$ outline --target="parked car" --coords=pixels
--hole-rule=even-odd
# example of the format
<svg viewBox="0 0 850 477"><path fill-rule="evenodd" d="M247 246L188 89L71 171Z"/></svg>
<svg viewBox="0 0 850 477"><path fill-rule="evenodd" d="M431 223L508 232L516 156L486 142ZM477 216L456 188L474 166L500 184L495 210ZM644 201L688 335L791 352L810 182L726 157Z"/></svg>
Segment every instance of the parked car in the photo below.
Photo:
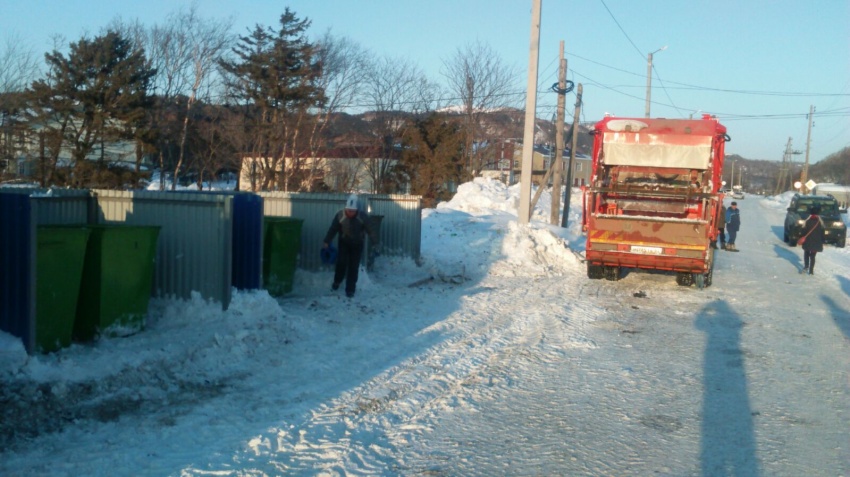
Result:
<svg viewBox="0 0 850 477"><path fill-rule="evenodd" d="M823 221L825 229L825 243L835 244L838 248L844 248L846 240L846 225L839 211L838 203L834 197L830 196L807 195L795 194L792 198L790 205L787 209L784 227L784 242L793 247L801 236L805 222L808 218L813 206L819 205L821 209L820 216Z"/></svg>
<svg viewBox="0 0 850 477"><path fill-rule="evenodd" d="M744 194L741 186L733 186L732 189L730 196L732 199L736 199L740 200L745 199L745 195Z"/></svg>

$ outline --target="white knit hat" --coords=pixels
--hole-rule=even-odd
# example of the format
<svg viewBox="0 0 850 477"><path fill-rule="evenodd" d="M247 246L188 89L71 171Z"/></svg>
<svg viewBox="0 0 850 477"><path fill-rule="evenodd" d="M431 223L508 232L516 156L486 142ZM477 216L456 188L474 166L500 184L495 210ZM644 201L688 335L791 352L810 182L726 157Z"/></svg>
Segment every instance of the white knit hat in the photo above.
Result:
<svg viewBox="0 0 850 477"><path fill-rule="evenodd" d="M353 194L348 197L348 198L345 205L345 209L350 210L357 210L358 208L358 196L354 194Z"/></svg>

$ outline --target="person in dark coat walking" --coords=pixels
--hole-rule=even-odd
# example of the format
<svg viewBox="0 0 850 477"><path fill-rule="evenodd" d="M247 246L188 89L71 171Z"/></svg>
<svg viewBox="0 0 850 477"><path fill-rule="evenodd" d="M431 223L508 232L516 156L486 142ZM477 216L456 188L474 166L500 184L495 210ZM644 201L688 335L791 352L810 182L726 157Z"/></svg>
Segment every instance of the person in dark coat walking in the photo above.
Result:
<svg viewBox="0 0 850 477"><path fill-rule="evenodd" d="M346 202L345 208L336 214L323 241L323 248L327 249L335 236L339 234L338 243L338 252L336 260L335 272L331 290L337 290L344 279L346 296L350 298L354 296L359 273L359 268L367 232L374 239L368 215L362 211L358 210L358 199L357 195L350 195Z"/></svg>
<svg viewBox="0 0 850 477"><path fill-rule="evenodd" d="M801 274L806 273L813 275L816 254L823 251L823 247L825 232L823 221L819 216L820 212L820 207L816 205L810 211L810 215L806 221L803 228L803 237L805 237L802 247L804 252L804 265L800 272Z"/></svg>
<svg viewBox="0 0 850 477"><path fill-rule="evenodd" d="M738 251L735 245L736 237L740 227L740 212L737 206L737 202L733 201L730 206L726 211L725 216L726 228L729 233L727 244L725 248L728 251Z"/></svg>

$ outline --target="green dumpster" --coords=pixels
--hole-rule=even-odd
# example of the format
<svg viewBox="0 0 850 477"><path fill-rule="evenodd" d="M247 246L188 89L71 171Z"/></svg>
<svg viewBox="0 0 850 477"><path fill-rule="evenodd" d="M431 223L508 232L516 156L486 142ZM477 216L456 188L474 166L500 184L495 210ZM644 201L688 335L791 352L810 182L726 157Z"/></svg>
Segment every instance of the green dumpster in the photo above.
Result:
<svg viewBox="0 0 850 477"><path fill-rule="evenodd" d="M264 221L263 279L264 287L272 296L281 296L292 291L295 271L301 244L301 232L303 223L302 219L286 217L266 217Z"/></svg>
<svg viewBox="0 0 850 477"><path fill-rule="evenodd" d="M80 287L87 241L91 232L83 226L38 226L37 230L36 261L36 302L35 345L37 349L43 352L55 351L71 344L76 310Z"/></svg>
<svg viewBox="0 0 850 477"><path fill-rule="evenodd" d="M89 341L99 335L112 336L126 336L142 330L147 314L153 278L156 249L160 226L109 225L89 225L91 232L87 248L79 301L77 306L73 337L79 341Z"/></svg>

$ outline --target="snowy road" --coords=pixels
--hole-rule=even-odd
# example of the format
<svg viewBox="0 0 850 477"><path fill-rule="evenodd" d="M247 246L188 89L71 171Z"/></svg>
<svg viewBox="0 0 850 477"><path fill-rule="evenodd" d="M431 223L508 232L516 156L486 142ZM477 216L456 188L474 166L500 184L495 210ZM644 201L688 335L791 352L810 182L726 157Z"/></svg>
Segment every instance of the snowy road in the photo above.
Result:
<svg viewBox="0 0 850 477"><path fill-rule="evenodd" d="M782 214L751 201L756 210L744 211L745 224L738 241L741 253L719 252L714 286L704 291L677 287L671 275L633 273L618 282L590 281L577 274L566 278L488 277L463 296L461 309L444 320L461 330L457 338L341 397L330 416L327 411L298 430L302 438L320 429L345 427L347 436L378 429L387 436L384 450L390 455L364 466L373 471L390 462L395 473L436 475L824 475L846 475L850 470L850 397L847 378L850 373L847 280L835 274L829 251L822 255L816 278L796 274L800 253L780 243ZM368 461L372 438L348 440L345 453ZM273 450L298 455L296 444ZM318 433L315 448L328 436ZM357 468L355 461L338 469ZM527 310L529 300L539 305Z"/></svg>
<svg viewBox="0 0 850 477"><path fill-rule="evenodd" d="M630 273L617 282L587 279L582 265L544 230L519 231L497 212L486 218L449 211L424 218L423 254L462 248L465 263L460 273L409 287L424 271L389 265L365 277L353 302L327 292L327 274L301 283L297 295L278 301L239 294L227 313L205 303L165 304L147 331L131 338L103 342L93 349L79 347L31 361L16 375L3 381L4 389L30 389L15 396L48 414L27 435L7 440L0 454L0 475L386 475L849 476L850 465L850 254L829 246L819 257L815 277L797 275L801 252L780 242L784 211L770 200L753 198L741 202L743 227L737 242L740 253L718 251L713 285L705 290L677 286L672 274ZM63 374L74 383L55 384Z"/></svg>
<svg viewBox="0 0 850 477"><path fill-rule="evenodd" d="M471 288L445 298L463 303L440 323L456 330L453 338L392 369L342 397L297 428L288 430L276 446L253 450L266 460L289 456L288 472L310 472L320 461L340 473L351 470L412 475L755 475L822 476L845 475L850 471L850 409L847 319L850 306L844 277L834 275L829 252L822 254L816 278L796 274L800 253L782 244L776 230L782 214L750 202L757 210L743 212L746 221L738 242L741 253L719 252L714 286L703 291L678 287L670 275L633 273L618 282L588 281L580 271L567 277L489 276ZM330 453L327 443L341 434L349 437ZM278 468L264 468L263 473L273 474Z"/></svg>

